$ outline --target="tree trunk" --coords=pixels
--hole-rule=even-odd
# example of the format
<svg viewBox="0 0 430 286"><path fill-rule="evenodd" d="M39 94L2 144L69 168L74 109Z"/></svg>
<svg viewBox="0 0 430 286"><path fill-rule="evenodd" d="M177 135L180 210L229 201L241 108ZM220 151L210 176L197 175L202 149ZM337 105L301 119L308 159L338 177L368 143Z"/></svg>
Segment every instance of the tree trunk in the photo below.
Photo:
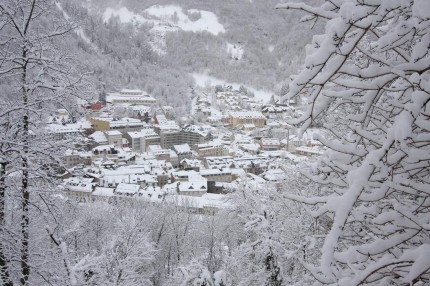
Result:
<svg viewBox="0 0 430 286"><path fill-rule="evenodd" d="M22 128L23 136L22 173L22 201L21 208L22 206L21 229L22 236L21 245L21 280L20 278L21 285L27 285L30 272L29 263L29 235L28 231L29 223L29 189L28 191L29 167L28 157L29 151L29 125L28 102L28 89L26 80L27 72L27 60L26 58L27 54L26 45L24 45L22 56L24 62L23 63L22 70L23 106L24 112L22 120L23 127Z"/></svg>
<svg viewBox="0 0 430 286"><path fill-rule="evenodd" d="M6 172L6 168L7 162L0 162L0 219L0 223L2 235L4 232L5 224L4 220L5 208L5 194L6 188L5 184ZM3 285L7 286L11 286L14 284L10 281L10 277L7 265L7 261L3 250L4 242L4 238L1 239L0 246L0 270L1 280L4 284Z"/></svg>

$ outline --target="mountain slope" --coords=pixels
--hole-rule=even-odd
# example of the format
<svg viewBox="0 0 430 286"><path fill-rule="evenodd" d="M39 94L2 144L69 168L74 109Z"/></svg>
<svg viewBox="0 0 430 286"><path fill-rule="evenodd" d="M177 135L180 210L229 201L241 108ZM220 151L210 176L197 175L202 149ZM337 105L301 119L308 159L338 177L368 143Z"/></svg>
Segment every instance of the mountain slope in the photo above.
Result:
<svg viewBox="0 0 430 286"><path fill-rule="evenodd" d="M159 99L162 105L168 103L174 106L179 114L184 114L188 111L183 105L189 104L187 98L193 85L192 73L203 73L226 81L244 84L259 89L264 89L279 92L281 83L300 68L300 62L304 55L303 47L313 33L304 33L298 29L299 16L288 12L275 10L276 0L271 0L262 2L240 1L234 0L212 1L181 0L174 3L167 1L106 1L93 0L85 1L64 2L63 5L68 14L82 22L85 34L98 49L92 49L83 40L78 46L81 57L90 69L94 70L100 83L100 88L115 89L126 87L137 87L145 89Z"/></svg>

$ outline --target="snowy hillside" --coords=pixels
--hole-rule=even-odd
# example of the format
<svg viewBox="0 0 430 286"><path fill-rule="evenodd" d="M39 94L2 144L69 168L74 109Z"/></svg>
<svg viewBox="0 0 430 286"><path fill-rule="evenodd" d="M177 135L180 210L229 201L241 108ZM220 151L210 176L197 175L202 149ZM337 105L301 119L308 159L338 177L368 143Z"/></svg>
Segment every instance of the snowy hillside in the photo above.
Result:
<svg viewBox="0 0 430 286"><path fill-rule="evenodd" d="M74 1L61 1L62 8L72 19L81 22L81 27L78 31L79 38L78 53L84 50L83 63L98 75L98 89L116 90L124 87L145 89L166 104L173 105L176 112L184 114L191 103L190 89L201 84L192 74L198 74L211 77L212 82L220 81L238 86L248 86L262 102L266 102L275 94L279 96L283 82L300 68L305 49L295 49L311 37L311 33L304 35L294 29L298 24L298 16L286 16L274 9L277 0L269 0L264 2L225 0L221 3L211 1L181 0L176 2L148 0L137 1L127 0L122 1L110 0L78 0Z"/></svg>
<svg viewBox="0 0 430 286"><path fill-rule="evenodd" d="M108 22L111 17L118 17L122 23L132 23L138 25L143 24L152 26L150 31L151 37L150 45L157 54L164 55L166 52L166 40L165 42L166 33L173 32L180 30L198 33L199 32L207 32L216 36L217 34L226 32L223 25L218 22L218 18L213 12L191 9L184 11L180 6L170 5L165 6L161 5L155 5L143 10L143 15L137 14L129 10L125 7L115 8L106 8L103 14L103 21Z"/></svg>

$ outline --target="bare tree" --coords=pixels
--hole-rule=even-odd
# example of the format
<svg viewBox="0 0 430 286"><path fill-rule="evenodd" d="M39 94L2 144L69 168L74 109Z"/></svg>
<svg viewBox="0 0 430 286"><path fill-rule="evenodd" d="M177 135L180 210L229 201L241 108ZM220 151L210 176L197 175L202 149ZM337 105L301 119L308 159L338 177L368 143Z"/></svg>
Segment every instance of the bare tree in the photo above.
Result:
<svg viewBox="0 0 430 286"><path fill-rule="evenodd" d="M8 229L7 223L12 226L13 221L3 221L2 230L5 236L7 228L12 241L19 241L14 251L20 254L9 254L9 260L13 258L19 261L19 271L15 271L16 263L6 262L5 246L7 239L3 236L0 255L3 284L11 285L18 280L21 285L28 285L32 266L30 254L31 242L30 232L32 208L38 209L32 202L32 196L40 195L50 189L61 161L58 155L63 150L64 142L60 142L45 132L44 123L50 112L60 107L68 108L73 102L72 97L80 94L79 87L85 78L74 70L72 59L63 52L64 48L58 42L76 27L64 18L56 9L54 1L44 0L25 0L21 1L7 0L0 3L0 82L6 93L1 93L0 122L1 133L0 144L0 153L7 161L6 179L5 192L12 196L11 205L19 204L19 229ZM4 205L0 212L5 213Z"/></svg>

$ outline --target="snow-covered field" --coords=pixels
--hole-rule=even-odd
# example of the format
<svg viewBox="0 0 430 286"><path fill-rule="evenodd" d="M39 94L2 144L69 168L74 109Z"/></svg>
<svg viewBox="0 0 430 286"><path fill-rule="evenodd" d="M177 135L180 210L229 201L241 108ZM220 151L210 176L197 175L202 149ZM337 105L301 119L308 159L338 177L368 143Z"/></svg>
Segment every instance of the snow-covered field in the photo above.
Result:
<svg viewBox="0 0 430 286"><path fill-rule="evenodd" d="M191 74L194 79L197 86L204 87L208 85L210 86L223 85L231 85L234 89L239 89L241 85L245 87L250 91L254 93L256 101L258 101L262 103L267 103L271 98L271 97L274 93L271 91L263 90L259 90L252 87L238 83L231 83L227 82L224 80L213 77L206 74L200 73L193 73Z"/></svg>
<svg viewBox="0 0 430 286"><path fill-rule="evenodd" d="M166 33L180 30L194 32L207 32L216 36L217 34L225 32L224 26L218 22L217 16L213 12L194 9L184 11L181 6L171 5L154 5L144 11L143 15L137 14L129 10L125 7L115 8L107 8L103 14L104 21L108 21L112 17L118 17L122 23L132 23L137 25L142 24L150 24L154 25L150 32L153 40L150 42L152 49L161 55L165 54L166 45L165 40Z"/></svg>
<svg viewBox="0 0 430 286"><path fill-rule="evenodd" d="M120 22L123 23L133 23L137 24L150 23L144 17L129 10L126 7L122 7L117 9L115 8L107 8L103 14L103 19L106 23L112 17L118 17Z"/></svg>

